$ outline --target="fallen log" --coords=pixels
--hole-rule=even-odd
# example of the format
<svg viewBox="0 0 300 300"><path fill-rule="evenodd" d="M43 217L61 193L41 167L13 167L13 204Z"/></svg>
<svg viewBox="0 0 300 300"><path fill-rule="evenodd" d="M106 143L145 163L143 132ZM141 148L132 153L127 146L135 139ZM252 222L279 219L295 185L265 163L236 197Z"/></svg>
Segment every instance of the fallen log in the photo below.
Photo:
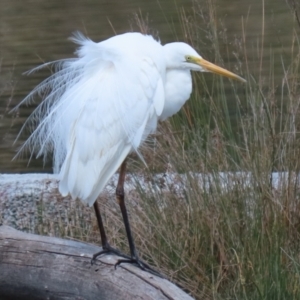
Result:
<svg viewBox="0 0 300 300"><path fill-rule="evenodd" d="M0 228L0 300L25 299L61 299L65 300L74 299L111 299L117 300L132 299L170 299L187 300L192 298L170 282L141 270L133 265L123 264L114 269L118 258L113 255L103 255L91 266L91 260L93 253L99 251L99 247L86 243L25 233L3 225Z"/></svg>

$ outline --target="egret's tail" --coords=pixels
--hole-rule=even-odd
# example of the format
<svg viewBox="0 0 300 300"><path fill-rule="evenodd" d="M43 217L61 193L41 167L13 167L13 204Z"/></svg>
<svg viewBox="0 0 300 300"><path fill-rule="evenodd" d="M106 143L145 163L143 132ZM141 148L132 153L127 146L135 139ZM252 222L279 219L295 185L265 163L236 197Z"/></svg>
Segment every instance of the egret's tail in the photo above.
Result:
<svg viewBox="0 0 300 300"><path fill-rule="evenodd" d="M75 146L66 158L64 162L59 175L60 181L59 186L59 190L63 196L70 194L73 199L79 198L83 202L91 207L109 180L118 169L129 153L131 149L130 145L125 146L120 143L110 149L110 151L105 153L100 157L97 154L95 157L91 157L88 161L83 161L78 154Z"/></svg>

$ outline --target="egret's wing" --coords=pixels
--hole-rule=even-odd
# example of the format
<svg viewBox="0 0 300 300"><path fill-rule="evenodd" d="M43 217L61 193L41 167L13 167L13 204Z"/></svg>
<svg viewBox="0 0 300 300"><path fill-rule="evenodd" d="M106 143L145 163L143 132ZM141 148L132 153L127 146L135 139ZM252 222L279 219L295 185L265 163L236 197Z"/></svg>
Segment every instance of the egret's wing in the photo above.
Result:
<svg viewBox="0 0 300 300"><path fill-rule="evenodd" d="M82 46L79 51L79 58L65 63L61 71L57 72L40 87L45 88L50 84L51 91L35 115L39 117L44 111L44 118L31 137L29 143L33 142L34 148L40 147L40 154L47 152L49 148L53 148L57 172L61 166L59 175L60 179L59 188L62 194L71 194L73 198L78 197L91 206L111 177L117 170L130 151L136 150L149 133L155 129L157 122L157 116L161 113L164 101L162 66L156 64L154 59L148 56L123 55L101 43L97 44L85 39L79 39ZM53 99L58 97L57 102Z"/></svg>

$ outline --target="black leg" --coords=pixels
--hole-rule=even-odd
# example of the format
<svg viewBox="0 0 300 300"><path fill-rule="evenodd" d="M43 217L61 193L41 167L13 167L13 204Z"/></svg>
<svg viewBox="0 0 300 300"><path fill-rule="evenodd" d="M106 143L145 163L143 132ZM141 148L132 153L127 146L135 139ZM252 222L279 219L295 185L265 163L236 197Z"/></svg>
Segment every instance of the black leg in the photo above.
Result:
<svg viewBox="0 0 300 300"><path fill-rule="evenodd" d="M116 197L120 207L126 232L129 245L130 249L131 257L134 259L138 259L138 257L134 243L130 227L130 223L129 223L127 211L125 204L125 198L124 185L126 170L126 159L122 164L120 168L120 172L117 186L116 191Z"/></svg>
<svg viewBox="0 0 300 300"><path fill-rule="evenodd" d="M105 248L108 242L107 243L107 239L105 231L103 224L102 219L100 212L100 209L97 200L96 200L93 206L94 206L94 208L97 220L98 226L100 233L102 245L103 248Z"/></svg>
<svg viewBox="0 0 300 300"><path fill-rule="evenodd" d="M99 206L97 201L95 201L94 206L94 208L97 220L98 226L100 233L102 246L102 250L94 254L91 263L93 264L96 258L101 255L110 252L123 257L127 259L130 259L130 257L120 252L119 250L115 249L109 245L105 231L101 215Z"/></svg>
<svg viewBox="0 0 300 300"><path fill-rule="evenodd" d="M120 168L120 170L118 182L116 190L116 197L120 207L126 232L130 250L131 256L130 260L127 258L118 260L118 261L115 266L117 266L121 264L122 263L134 263L138 265L141 269L151 273L157 276L164 278L163 276L154 270L147 264L141 261L138 257L138 256L133 239L131 231L126 207L125 202L125 197L124 186L126 171L126 159L122 164Z"/></svg>
<svg viewBox="0 0 300 300"><path fill-rule="evenodd" d="M121 164L118 182L116 190L116 197L120 207L124 223L128 241L130 249L131 256L126 255L118 250L111 247L108 242L103 223L101 215L99 206L96 200L94 204L94 208L100 233L102 244L102 250L97 253L93 255L92 262L93 263L97 257L103 254L108 253L113 253L124 258L125 259L119 259L117 263L115 264L115 268L122 263L133 263L138 265L141 269L151 273L157 276L164 278L164 277L154 270L147 264L139 260L137 252L134 243L132 235L128 218L127 210L125 205L125 201L124 184L126 172L126 160Z"/></svg>

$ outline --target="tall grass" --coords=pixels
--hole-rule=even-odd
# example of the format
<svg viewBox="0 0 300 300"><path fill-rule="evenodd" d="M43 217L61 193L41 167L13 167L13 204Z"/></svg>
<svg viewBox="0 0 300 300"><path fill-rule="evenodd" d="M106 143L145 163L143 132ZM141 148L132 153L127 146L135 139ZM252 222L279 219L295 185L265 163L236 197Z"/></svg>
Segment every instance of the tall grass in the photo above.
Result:
<svg viewBox="0 0 300 300"><path fill-rule="evenodd" d="M299 130L299 69L300 57L299 36L295 30L288 54L285 47L285 60L280 56L281 68L275 72L275 55L271 49L266 57L264 46L264 26L262 17L262 33L258 50L257 69L251 67L252 57L248 54L247 31L243 32L235 50L236 60L231 69L245 77L248 81L245 87L232 81L230 97L236 102L236 115L233 121L228 104L228 92L225 88L224 79L215 77L212 83L207 83L202 75L195 75L193 96L181 113L161 128L151 155L150 171L165 167L166 173L164 187L145 191L144 186L139 188L141 200L138 206L131 207L132 220L137 244L142 255L198 299L300 299L300 254L299 151L300 147ZM197 45L199 41L194 38L199 16L206 18L206 28L217 62L222 65L222 55L219 50L220 38L216 26L214 1L208 1L206 8L194 2L194 20L183 18L185 34L190 43ZM178 174L170 181L166 180L172 174ZM278 71L281 75L278 81Z"/></svg>
<svg viewBox="0 0 300 300"><path fill-rule="evenodd" d="M230 100L224 83L226 79L214 77L212 82L207 82L204 75L198 74L194 76L194 90L192 98L178 115L161 126L154 142L143 149L149 168L133 163L130 171L136 175L136 192L128 196L128 207L136 244L142 257L198 299L300 299L300 250L299 151L300 147L299 130L299 77L300 53L299 36L295 30L287 57L281 60L280 81L274 69L275 56L270 49L269 59L265 61L262 33L258 55L255 59L248 54L247 31L243 32L235 47L235 60L229 68L247 79L246 86L232 81L230 88ZM214 2L209 0L204 3L195 1L193 5L193 18L187 18L183 12L182 24L186 39L197 48L203 35L197 36L199 18L207 25L204 31L217 63L223 65L224 51L220 53L220 45L227 35L216 27ZM110 242L126 251L127 243L120 214L115 206L101 203ZM88 239L86 228L84 238L95 242L94 237L98 235L95 221L94 231ZM234 120L228 105L229 101L236 103ZM149 179L147 185L140 183L141 176ZM257 68L251 67L253 61L257 62ZM223 47L226 53L230 52L229 48ZM75 236L83 236L75 230ZM268 66L268 74L263 72Z"/></svg>

